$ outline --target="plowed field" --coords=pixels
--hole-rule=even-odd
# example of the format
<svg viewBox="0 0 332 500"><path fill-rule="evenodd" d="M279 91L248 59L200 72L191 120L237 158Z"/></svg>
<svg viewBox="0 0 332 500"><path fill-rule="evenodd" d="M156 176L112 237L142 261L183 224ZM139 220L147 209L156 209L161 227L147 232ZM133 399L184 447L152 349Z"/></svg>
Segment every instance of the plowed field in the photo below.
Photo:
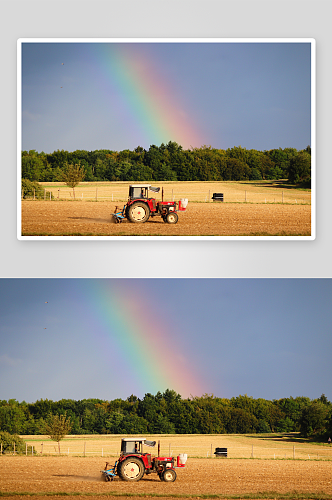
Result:
<svg viewBox="0 0 332 500"><path fill-rule="evenodd" d="M186 467L178 470L177 479L174 483L163 483L154 473L138 482L128 483L117 478L112 482L106 482L101 479L100 470L104 468L105 459L97 458L63 457L35 457L1 456L0 461L0 493L3 497L5 492L28 492L32 493L63 492L75 494L82 493L108 494L112 493L126 495L144 494L161 496L180 495L194 497L198 495L236 495L253 494L259 492L275 492L279 494L295 491L302 493L313 493L323 492L332 497L332 462L326 461L259 460L219 459L194 459L189 457Z"/></svg>
<svg viewBox="0 0 332 500"><path fill-rule="evenodd" d="M69 236L73 235L84 236L264 236L311 236L311 205L302 204L246 204L229 203L189 203L187 210L179 213L179 220L177 224L167 224L159 217L151 218L144 224L131 223L126 220L120 224L111 223L112 219L110 214L114 212L115 204L106 202L66 201L44 201L22 200L22 236Z"/></svg>

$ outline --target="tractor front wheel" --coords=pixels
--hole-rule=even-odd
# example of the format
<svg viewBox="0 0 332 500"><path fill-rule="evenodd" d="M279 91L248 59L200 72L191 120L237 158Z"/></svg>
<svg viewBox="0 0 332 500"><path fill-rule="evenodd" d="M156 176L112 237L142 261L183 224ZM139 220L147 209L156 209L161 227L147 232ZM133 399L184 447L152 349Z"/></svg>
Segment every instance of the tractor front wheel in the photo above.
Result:
<svg viewBox="0 0 332 500"><path fill-rule="evenodd" d="M121 463L120 474L119 474L122 479L126 481L139 481L143 477L144 473L144 466L142 461L137 458L133 457L125 460Z"/></svg>
<svg viewBox="0 0 332 500"><path fill-rule="evenodd" d="M138 201L129 206L127 210L127 215L128 219L132 222L138 223L142 223L146 222L149 218L150 214L150 210L148 205L146 203Z"/></svg>
<svg viewBox="0 0 332 500"><path fill-rule="evenodd" d="M170 224L176 224L178 221L178 216L176 212L170 212L166 215L165 220L166 222Z"/></svg>
<svg viewBox="0 0 332 500"><path fill-rule="evenodd" d="M173 469L167 469L163 472L162 476L162 480L166 482L173 482L175 481L177 476L175 470Z"/></svg>

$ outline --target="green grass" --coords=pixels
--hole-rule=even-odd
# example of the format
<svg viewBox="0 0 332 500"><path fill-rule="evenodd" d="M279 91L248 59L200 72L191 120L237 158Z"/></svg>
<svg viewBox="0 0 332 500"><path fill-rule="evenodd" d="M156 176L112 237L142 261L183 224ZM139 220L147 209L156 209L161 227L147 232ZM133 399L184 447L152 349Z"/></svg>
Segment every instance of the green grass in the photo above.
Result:
<svg viewBox="0 0 332 500"><path fill-rule="evenodd" d="M167 498L186 498L209 499L232 500L248 500L263 499L286 500L330 500L332 496L324 492L316 493L302 493L297 491L285 493L279 493L274 491L231 495L217 494L196 494L192 495L188 494L159 493L135 493L111 491L107 493L79 492L0 492L0 497L23 496L70 496L84 496L107 497L144 497Z"/></svg>
<svg viewBox="0 0 332 500"><path fill-rule="evenodd" d="M87 236L96 237L112 237L117 236L140 237L157 237L174 236L175 239L182 236L187 238L196 237L238 237L263 236L272 237L281 237L290 236L294 237L303 236L311 236L311 233L289 233L285 232L275 233L258 232L254 233L232 234L223 235L217 234L216 235L212 234L186 235L175 235L153 234L127 234L123 232L109 234L81 233L65 233L51 234L40 232L24 232L21 236L46 236L55 237L74 236L83 237Z"/></svg>

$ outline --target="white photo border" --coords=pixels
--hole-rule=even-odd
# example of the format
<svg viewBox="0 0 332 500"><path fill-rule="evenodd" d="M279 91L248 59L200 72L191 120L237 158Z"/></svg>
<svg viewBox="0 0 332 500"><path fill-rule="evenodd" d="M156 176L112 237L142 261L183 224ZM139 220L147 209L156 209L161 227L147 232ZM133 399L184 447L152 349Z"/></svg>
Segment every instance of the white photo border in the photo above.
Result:
<svg viewBox="0 0 332 500"><path fill-rule="evenodd" d="M67 240L74 241L95 240L99 241L106 240L116 241L123 240L163 240L171 240L175 241L184 240L211 240L215 241L226 240L253 240L257 241L272 240L307 240L316 240L316 234L316 40L312 38L18 38L17 43L17 240L52 240ZM22 236L21 195L21 159L22 137L22 47L23 43L310 43L311 47L311 234L307 236L26 236Z"/></svg>

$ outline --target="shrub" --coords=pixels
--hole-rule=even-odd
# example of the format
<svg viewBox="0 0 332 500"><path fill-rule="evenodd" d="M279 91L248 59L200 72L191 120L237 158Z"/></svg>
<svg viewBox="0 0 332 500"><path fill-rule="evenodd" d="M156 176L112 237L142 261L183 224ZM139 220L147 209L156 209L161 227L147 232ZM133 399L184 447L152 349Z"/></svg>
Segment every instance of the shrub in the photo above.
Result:
<svg viewBox="0 0 332 500"><path fill-rule="evenodd" d="M31 181L28 179L22 179L21 186L22 197L25 199L33 198L40 199L44 199L45 195L44 189L42 187L37 181ZM50 199L50 192L46 190L46 199L48 200ZM51 198L54 199L53 193L52 195L51 193Z"/></svg>
<svg viewBox="0 0 332 500"><path fill-rule="evenodd" d="M26 444L24 440L17 435L15 434L13 435L5 431L1 432L0 433L0 443L2 443L2 452L5 453L13 453L14 449L14 442L15 444L15 453L22 454L20 453L25 453L26 449ZM31 446L29 446L27 450L31 452Z"/></svg>

